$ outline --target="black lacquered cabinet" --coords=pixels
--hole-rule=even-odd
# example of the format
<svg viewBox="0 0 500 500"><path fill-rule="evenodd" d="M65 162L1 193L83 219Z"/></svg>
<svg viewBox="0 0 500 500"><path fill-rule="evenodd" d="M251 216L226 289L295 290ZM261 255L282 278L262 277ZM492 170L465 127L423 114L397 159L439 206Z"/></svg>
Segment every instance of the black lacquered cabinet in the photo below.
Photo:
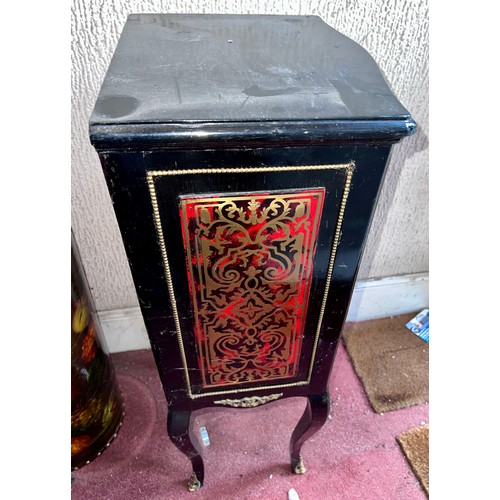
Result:
<svg viewBox="0 0 500 500"><path fill-rule="evenodd" d="M290 446L292 472L306 471L300 454L301 445L324 424L328 414L328 380L358 269L360 257L392 144L413 132L416 124L391 92L371 57L359 46L314 16L144 15L129 16L103 84L90 123L90 140L98 151L125 246L142 311L169 408L168 432L175 445L190 458L194 469L188 488L195 490L203 484L203 463L196 440L189 431L190 412L209 406L249 408L292 396L308 397L307 409L292 434Z"/></svg>

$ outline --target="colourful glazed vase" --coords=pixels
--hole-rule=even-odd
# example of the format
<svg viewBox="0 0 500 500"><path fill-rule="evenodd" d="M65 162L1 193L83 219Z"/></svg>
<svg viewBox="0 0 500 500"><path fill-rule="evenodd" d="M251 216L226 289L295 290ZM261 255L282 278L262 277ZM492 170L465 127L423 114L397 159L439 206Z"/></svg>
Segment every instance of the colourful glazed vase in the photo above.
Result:
<svg viewBox="0 0 500 500"><path fill-rule="evenodd" d="M124 412L124 403L117 382L113 364L101 328L73 233L72 232L71 251L71 422L71 466L74 471L91 462L105 450L116 436L122 423Z"/></svg>

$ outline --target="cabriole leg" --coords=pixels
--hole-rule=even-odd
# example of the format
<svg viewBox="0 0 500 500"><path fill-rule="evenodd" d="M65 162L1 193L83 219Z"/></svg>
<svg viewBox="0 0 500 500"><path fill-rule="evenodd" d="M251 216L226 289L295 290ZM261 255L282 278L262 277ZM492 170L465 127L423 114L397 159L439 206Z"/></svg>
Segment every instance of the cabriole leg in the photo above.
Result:
<svg viewBox="0 0 500 500"><path fill-rule="evenodd" d="M302 474L306 472L300 452L303 444L323 426L327 419L329 410L329 397L328 392L321 393L309 396L306 408L302 416L293 432L290 443L291 463L292 472L296 474Z"/></svg>
<svg viewBox="0 0 500 500"><path fill-rule="evenodd" d="M168 417L168 433L170 438L177 448L187 456L190 460L192 465L193 471L192 475L188 482L188 487L189 491L196 491L203 485L204 477L204 467L199 445L197 440L190 429L190 421L191 411L183 411L169 410Z"/></svg>

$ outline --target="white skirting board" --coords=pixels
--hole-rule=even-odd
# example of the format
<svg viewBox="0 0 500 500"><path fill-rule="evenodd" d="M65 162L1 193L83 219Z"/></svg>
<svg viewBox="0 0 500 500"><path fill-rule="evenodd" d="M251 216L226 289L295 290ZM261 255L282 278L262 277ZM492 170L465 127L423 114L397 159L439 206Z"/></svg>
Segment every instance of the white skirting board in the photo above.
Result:
<svg viewBox="0 0 500 500"><path fill-rule="evenodd" d="M429 306L429 277L427 273L421 273L394 277L360 280L356 283L348 313L347 321L356 322L392 316L419 311ZM139 307L134 308L100 311L99 316L108 348L111 353L150 348L148 337Z"/></svg>

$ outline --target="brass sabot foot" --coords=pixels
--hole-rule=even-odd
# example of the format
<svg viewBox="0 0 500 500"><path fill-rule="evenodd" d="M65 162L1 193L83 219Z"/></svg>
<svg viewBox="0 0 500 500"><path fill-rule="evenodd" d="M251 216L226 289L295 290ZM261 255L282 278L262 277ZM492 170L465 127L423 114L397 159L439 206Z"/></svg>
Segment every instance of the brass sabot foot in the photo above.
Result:
<svg viewBox="0 0 500 500"><path fill-rule="evenodd" d="M299 460L297 464L294 469L294 473L297 474L303 474L306 472L306 468L305 467L301 456L299 456Z"/></svg>
<svg viewBox="0 0 500 500"><path fill-rule="evenodd" d="M188 490L191 492L198 490L201 486L201 484L196 475L197 474L193 472L188 482Z"/></svg>

